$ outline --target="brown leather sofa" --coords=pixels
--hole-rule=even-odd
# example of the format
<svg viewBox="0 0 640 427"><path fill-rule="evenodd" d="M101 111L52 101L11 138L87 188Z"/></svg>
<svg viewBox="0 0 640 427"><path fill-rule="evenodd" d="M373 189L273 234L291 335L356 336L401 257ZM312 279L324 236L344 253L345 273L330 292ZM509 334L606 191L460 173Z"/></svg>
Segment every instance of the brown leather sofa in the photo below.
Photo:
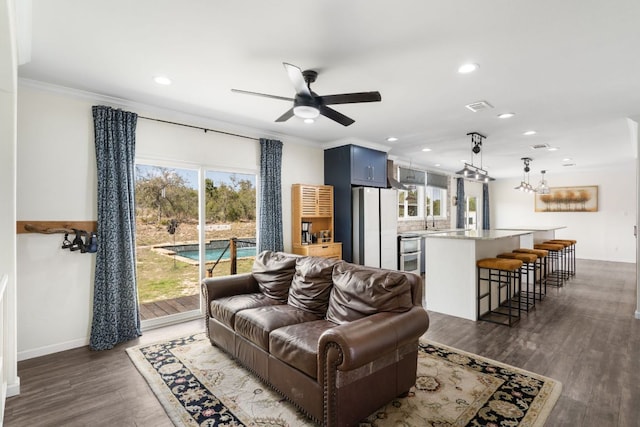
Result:
<svg viewBox="0 0 640 427"><path fill-rule="evenodd" d="M416 382L418 338L428 329L428 315L421 305L423 284L421 278L413 274L372 268L316 257L301 257L289 254L265 251L257 256L251 273L203 280L202 290L207 306L206 320L207 332L212 344L224 350L260 377L315 421L325 426L353 426L397 396L405 395Z"/></svg>

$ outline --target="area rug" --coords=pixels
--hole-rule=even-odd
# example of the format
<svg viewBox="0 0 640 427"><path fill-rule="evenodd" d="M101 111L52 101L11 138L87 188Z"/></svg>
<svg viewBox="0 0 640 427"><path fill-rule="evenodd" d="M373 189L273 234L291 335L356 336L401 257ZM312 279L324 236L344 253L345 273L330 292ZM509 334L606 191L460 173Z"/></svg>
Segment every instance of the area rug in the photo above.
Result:
<svg viewBox="0 0 640 427"><path fill-rule="evenodd" d="M494 426L542 426L561 393L561 384L555 380L472 354L422 339L419 350L417 383L407 397L395 399L359 423L363 427L406 426ZM283 427L314 426L315 424L260 380L220 350L212 346L204 333L126 349L130 358L146 380L176 426L236 426Z"/></svg>

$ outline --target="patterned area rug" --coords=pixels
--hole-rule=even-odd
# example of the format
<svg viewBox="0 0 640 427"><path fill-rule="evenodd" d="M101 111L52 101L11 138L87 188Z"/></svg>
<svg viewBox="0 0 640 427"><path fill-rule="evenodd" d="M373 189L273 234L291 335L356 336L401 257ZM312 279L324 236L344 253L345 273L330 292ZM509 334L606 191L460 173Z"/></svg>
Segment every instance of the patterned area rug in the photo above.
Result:
<svg viewBox="0 0 640 427"><path fill-rule="evenodd" d="M406 426L510 426L542 426L561 392L561 384L554 380L485 358L428 341L420 341L417 382L408 397L394 400L361 422L361 427ZM279 395L225 354L210 344L204 333L127 349L128 354L155 394L176 426L253 426L266 427L287 426L294 427L315 425Z"/></svg>

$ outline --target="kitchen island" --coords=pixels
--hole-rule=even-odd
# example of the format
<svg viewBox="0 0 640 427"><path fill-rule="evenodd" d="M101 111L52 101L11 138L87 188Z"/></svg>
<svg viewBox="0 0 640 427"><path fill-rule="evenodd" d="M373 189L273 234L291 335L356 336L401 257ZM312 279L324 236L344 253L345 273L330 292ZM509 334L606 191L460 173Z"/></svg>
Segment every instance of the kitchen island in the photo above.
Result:
<svg viewBox="0 0 640 427"><path fill-rule="evenodd" d="M425 284L425 309L476 321L477 317L477 305L476 260L484 258L492 258L503 252L510 252L514 249L521 247L521 240L533 242L532 230L468 230L433 233L425 234L425 257L426 261ZM524 247L532 248L532 243Z"/></svg>
<svg viewBox="0 0 640 427"><path fill-rule="evenodd" d="M538 244L555 238L555 231L557 230L567 228L564 226L511 226L509 227L502 227L497 230L507 230L530 231L532 234L524 235L521 239L521 246L524 247L531 248L533 244Z"/></svg>

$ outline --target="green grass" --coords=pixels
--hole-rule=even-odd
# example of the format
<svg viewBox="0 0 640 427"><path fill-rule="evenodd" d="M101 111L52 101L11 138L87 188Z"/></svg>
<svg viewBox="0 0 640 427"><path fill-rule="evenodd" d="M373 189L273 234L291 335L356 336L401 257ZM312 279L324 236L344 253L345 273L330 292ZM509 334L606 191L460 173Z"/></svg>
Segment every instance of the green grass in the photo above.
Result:
<svg viewBox="0 0 640 427"><path fill-rule="evenodd" d="M149 248L137 248L137 278L139 302L143 304L160 300L173 299L185 296L198 294L200 290L199 275L199 267L179 261L174 261L172 257L156 253ZM213 273L214 277L229 275L230 269L230 263L227 261L218 263ZM253 258L238 260L237 265L238 273L249 272L253 264Z"/></svg>

